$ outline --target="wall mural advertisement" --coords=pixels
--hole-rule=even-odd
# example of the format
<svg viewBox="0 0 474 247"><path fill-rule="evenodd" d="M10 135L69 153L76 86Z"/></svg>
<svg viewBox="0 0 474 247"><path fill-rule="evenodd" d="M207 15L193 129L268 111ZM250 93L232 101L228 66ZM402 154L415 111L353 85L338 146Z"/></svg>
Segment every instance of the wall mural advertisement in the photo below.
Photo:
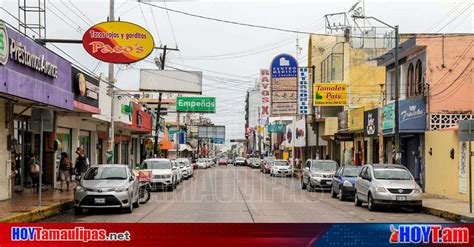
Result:
<svg viewBox="0 0 474 247"><path fill-rule="evenodd" d="M290 116L297 113L297 97L298 91L297 86L298 68L298 64L296 60L293 56L286 54L280 54L274 58L271 64L271 115L276 116Z"/></svg>

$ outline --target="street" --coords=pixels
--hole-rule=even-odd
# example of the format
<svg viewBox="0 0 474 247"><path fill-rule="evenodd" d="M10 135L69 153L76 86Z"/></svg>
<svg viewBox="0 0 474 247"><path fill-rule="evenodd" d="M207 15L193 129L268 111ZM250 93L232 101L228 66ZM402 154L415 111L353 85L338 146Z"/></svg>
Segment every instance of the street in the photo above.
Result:
<svg viewBox="0 0 474 247"><path fill-rule="evenodd" d="M365 207L355 207L352 201L340 201L331 197L329 192L309 192L300 188L300 181L296 178L271 177L267 174L263 174L257 169L251 169L247 167L229 167L216 167L204 170L196 170L193 178L183 181L174 192L152 192L152 197L149 202L133 210L132 214L126 214L118 210L96 210L87 212L83 215L75 216L72 210L44 220L43 222L152 222L187 223L324 223L369 222L425 222L449 222L444 219L424 214L414 213L407 210L386 209L376 212L371 212Z"/></svg>

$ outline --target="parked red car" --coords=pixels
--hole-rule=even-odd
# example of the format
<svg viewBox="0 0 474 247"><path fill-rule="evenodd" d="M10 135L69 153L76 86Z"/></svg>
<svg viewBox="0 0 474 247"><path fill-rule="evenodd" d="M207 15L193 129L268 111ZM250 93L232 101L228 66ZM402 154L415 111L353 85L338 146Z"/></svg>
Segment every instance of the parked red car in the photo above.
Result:
<svg viewBox="0 0 474 247"><path fill-rule="evenodd" d="M219 161L219 166L223 165L227 166L228 164L228 163L227 159L223 158L222 157Z"/></svg>
<svg viewBox="0 0 474 247"><path fill-rule="evenodd" d="M194 169L198 169L198 167L197 163L192 163L193 170Z"/></svg>

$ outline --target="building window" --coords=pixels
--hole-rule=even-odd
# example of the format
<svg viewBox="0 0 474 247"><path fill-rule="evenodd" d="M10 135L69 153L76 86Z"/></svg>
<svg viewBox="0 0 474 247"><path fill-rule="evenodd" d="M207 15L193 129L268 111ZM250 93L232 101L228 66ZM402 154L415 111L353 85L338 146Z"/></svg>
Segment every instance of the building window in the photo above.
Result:
<svg viewBox="0 0 474 247"><path fill-rule="evenodd" d="M415 73L415 95L421 95L423 90L423 77L422 64L421 60L418 60L416 64Z"/></svg>
<svg viewBox="0 0 474 247"><path fill-rule="evenodd" d="M415 95L415 86L416 88L414 77L414 67L412 63L410 63L410 64L407 71L407 79L406 96L407 98L411 97Z"/></svg>

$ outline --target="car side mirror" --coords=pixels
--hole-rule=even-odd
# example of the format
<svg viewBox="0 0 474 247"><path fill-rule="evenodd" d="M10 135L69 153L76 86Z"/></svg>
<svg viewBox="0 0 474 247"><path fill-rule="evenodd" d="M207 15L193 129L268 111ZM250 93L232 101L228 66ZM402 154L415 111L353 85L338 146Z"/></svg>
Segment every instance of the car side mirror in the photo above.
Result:
<svg viewBox="0 0 474 247"><path fill-rule="evenodd" d="M76 180L81 180L81 176L79 175L77 175L76 178Z"/></svg>
<svg viewBox="0 0 474 247"><path fill-rule="evenodd" d="M130 182L134 181L134 177L132 176L130 176L129 181L132 181Z"/></svg>

